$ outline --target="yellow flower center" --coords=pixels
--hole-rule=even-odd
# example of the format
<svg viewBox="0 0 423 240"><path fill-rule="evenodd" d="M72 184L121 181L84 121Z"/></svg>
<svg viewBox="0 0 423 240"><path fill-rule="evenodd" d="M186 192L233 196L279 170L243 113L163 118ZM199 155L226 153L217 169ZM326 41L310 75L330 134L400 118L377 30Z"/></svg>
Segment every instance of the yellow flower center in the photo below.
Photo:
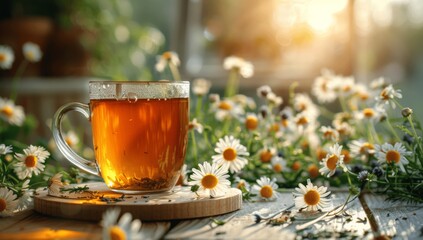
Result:
<svg viewBox="0 0 423 240"><path fill-rule="evenodd" d="M6 208L7 205L5 200L1 198L0 199L0 212L3 212Z"/></svg>
<svg viewBox="0 0 423 240"><path fill-rule="evenodd" d="M321 148L318 148L316 152L317 157L319 161L321 161L326 157L327 153L328 152Z"/></svg>
<svg viewBox="0 0 423 240"><path fill-rule="evenodd" d="M302 103L301 102L298 106L298 111L301 112L305 110L306 110L307 106L306 104Z"/></svg>
<svg viewBox="0 0 423 240"><path fill-rule="evenodd" d="M342 155L344 155L344 160L343 158L344 163L348 164L351 160L350 152L346 149L342 149L341 152Z"/></svg>
<svg viewBox="0 0 423 240"><path fill-rule="evenodd" d="M10 106L6 106L0 110L0 112L8 117L11 117L13 114L13 110Z"/></svg>
<svg viewBox="0 0 423 240"><path fill-rule="evenodd" d="M380 95L381 98L386 101L390 99L388 92L385 88L384 91L383 89Z"/></svg>
<svg viewBox="0 0 423 240"><path fill-rule="evenodd" d="M290 122L286 119L284 119L281 121L282 125L282 126L287 127L288 127L289 123Z"/></svg>
<svg viewBox="0 0 423 240"><path fill-rule="evenodd" d="M308 120L306 117L301 117L296 121L297 125L304 125L308 124L309 121Z"/></svg>
<svg viewBox="0 0 423 240"><path fill-rule="evenodd" d="M227 161L232 161L236 159L237 155L237 153L235 149L231 148L228 148L224 150L223 155L224 159Z"/></svg>
<svg viewBox="0 0 423 240"><path fill-rule="evenodd" d="M270 132L274 131L272 132L278 132L280 129L279 125L276 123L275 123L271 125L269 129Z"/></svg>
<svg viewBox="0 0 423 240"><path fill-rule="evenodd" d="M164 59L169 60L172 58L172 53L168 51L168 52L163 53L162 56Z"/></svg>
<svg viewBox="0 0 423 240"><path fill-rule="evenodd" d="M0 62L4 62L6 59L6 55L5 54L1 54L0 52Z"/></svg>
<svg viewBox="0 0 423 240"><path fill-rule="evenodd" d="M109 230L109 233L110 239L115 240L126 240L126 235L124 231L118 226L114 225L116 226L112 226Z"/></svg>
<svg viewBox="0 0 423 240"><path fill-rule="evenodd" d="M297 171L301 168L301 166L300 162L296 161L292 164L292 167L291 165L292 170Z"/></svg>
<svg viewBox="0 0 423 240"><path fill-rule="evenodd" d="M260 158L261 162L266 163L270 162L270 161L273 156L272 152L268 149L263 150L260 154Z"/></svg>
<svg viewBox="0 0 423 240"><path fill-rule="evenodd" d="M232 106L228 103L224 101L222 101L221 103L220 101L218 108L224 110L231 110L232 108Z"/></svg>
<svg viewBox="0 0 423 240"><path fill-rule="evenodd" d="M359 93L359 97L362 101L366 101L369 97L369 94L367 93L362 92L364 93Z"/></svg>
<svg viewBox="0 0 423 240"><path fill-rule="evenodd" d="M239 182L237 185L237 187L238 189L245 188L245 183L243 182Z"/></svg>
<svg viewBox="0 0 423 240"><path fill-rule="evenodd" d="M360 153L362 154L366 154L370 152L369 151L374 149L374 148L373 144L369 143L370 142L366 142L364 143L363 143L360 149Z"/></svg>
<svg viewBox="0 0 423 240"><path fill-rule="evenodd" d="M343 91L345 92L348 92L352 89L350 85L346 85L343 87Z"/></svg>
<svg viewBox="0 0 423 240"><path fill-rule="evenodd" d="M328 88L327 87L327 83L325 82L321 84L321 89L323 92L327 92Z"/></svg>
<svg viewBox="0 0 423 240"><path fill-rule="evenodd" d="M335 170L337 165L337 163L339 159L337 155L333 154L327 159L326 166L331 170Z"/></svg>
<svg viewBox="0 0 423 240"><path fill-rule="evenodd" d="M250 130L255 130L257 128L258 124L258 119L256 117L252 116L248 116L246 119L246 120L245 124L247 129Z"/></svg>
<svg viewBox="0 0 423 240"><path fill-rule="evenodd" d="M67 137L66 136L65 141L69 146L73 146L73 140L72 142L71 138Z"/></svg>
<svg viewBox="0 0 423 240"><path fill-rule="evenodd" d="M318 204L320 200L320 194L315 190L309 190L304 196L304 200L307 205L309 205L313 206Z"/></svg>
<svg viewBox="0 0 423 240"><path fill-rule="evenodd" d="M36 166L38 160L36 156L32 155L28 155L25 159L25 163L26 167L31 168Z"/></svg>
<svg viewBox="0 0 423 240"><path fill-rule="evenodd" d="M318 167L314 164L310 165L308 168L308 172L311 178L315 178L319 176L319 171Z"/></svg>
<svg viewBox="0 0 423 240"><path fill-rule="evenodd" d="M367 118L372 118L375 114L374 110L371 108L365 108L363 111L363 115Z"/></svg>
<svg viewBox="0 0 423 240"><path fill-rule="evenodd" d="M211 174L208 174L203 177L201 181L202 186L207 189L213 189L218 184L218 180L217 177Z"/></svg>
<svg viewBox="0 0 423 240"><path fill-rule="evenodd" d="M332 131L332 130L328 130L324 132L323 135L324 138L329 139L335 137L335 132Z"/></svg>
<svg viewBox="0 0 423 240"><path fill-rule="evenodd" d="M270 185L266 185L262 187L260 191L260 195L265 198L271 198L273 195L273 190L271 186Z"/></svg>
<svg viewBox="0 0 423 240"><path fill-rule="evenodd" d="M26 57L29 61L34 61L35 57L35 55L33 51L28 51L28 53L27 51L25 55Z"/></svg>
<svg viewBox="0 0 423 240"><path fill-rule="evenodd" d="M281 172L283 168L281 164L278 163L278 164L273 165L273 170L276 172Z"/></svg>
<svg viewBox="0 0 423 240"><path fill-rule="evenodd" d="M386 159L387 163L393 163L391 162L397 163L401 160L400 159L401 156L399 152L394 150L389 150L386 154Z"/></svg>

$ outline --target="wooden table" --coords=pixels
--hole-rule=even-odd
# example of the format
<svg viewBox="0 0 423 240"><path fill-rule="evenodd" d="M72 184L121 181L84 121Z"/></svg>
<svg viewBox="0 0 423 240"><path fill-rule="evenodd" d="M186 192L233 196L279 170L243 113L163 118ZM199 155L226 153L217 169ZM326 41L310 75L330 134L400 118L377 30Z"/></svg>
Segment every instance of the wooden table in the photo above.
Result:
<svg viewBox="0 0 423 240"><path fill-rule="evenodd" d="M180 221L144 222L141 229L144 239L280 239L309 238L319 236L323 238L348 238L357 237L361 239L372 239L379 234L397 239L423 239L423 204L409 204L402 202L393 203L385 201L383 196L370 194L366 194L350 203L345 214L318 222L305 230L298 233L296 227L304 223L304 216L296 215L294 220L290 223L275 226L266 222L254 223L253 212L269 213L289 205L293 202L291 191L287 189L276 202L244 202L241 210L213 218L227 222L223 225L219 226L212 222L212 218L205 218ZM85 222L51 217L40 214L32 210L28 210L12 217L0 219L0 239L101 239L101 227L98 222ZM331 194L335 206L346 200L347 192L336 191Z"/></svg>

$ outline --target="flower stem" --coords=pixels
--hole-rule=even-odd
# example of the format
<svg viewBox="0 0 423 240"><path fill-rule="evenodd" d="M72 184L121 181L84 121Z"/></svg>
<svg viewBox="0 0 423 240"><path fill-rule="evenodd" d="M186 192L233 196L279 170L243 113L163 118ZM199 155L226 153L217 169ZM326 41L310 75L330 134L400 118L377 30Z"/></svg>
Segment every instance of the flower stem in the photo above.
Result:
<svg viewBox="0 0 423 240"><path fill-rule="evenodd" d="M421 154L423 154L423 149L421 145L420 140L417 134L417 131L416 130L411 116L408 116L407 119L410 124L411 127L413 131L414 138L416 142L418 147ZM420 157L420 162L423 167L423 159L421 158Z"/></svg>
<svg viewBox="0 0 423 240"><path fill-rule="evenodd" d="M195 131L193 129L191 132L192 143L193 145L193 152L194 164L192 165L197 166L198 164L198 156L197 147L195 135Z"/></svg>
<svg viewBox="0 0 423 240"><path fill-rule="evenodd" d="M10 99L15 102L17 97L17 87L18 79L22 74L23 72L26 68L28 63L26 59L19 65L19 66L14 77L12 81L12 88L11 92Z"/></svg>
<svg viewBox="0 0 423 240"><path fill-rule="evenodd" d="M181 81L181 77L178 69L172 62L169 62L169 67L171 71L173 77L175 81Z"/></svg>
<svg viewBox="0 0 423 240"><path fill-rule="evenodd" d="M201 113L202 105L202 100L203 100L202 96L197 96L196 109L196 114L195 114L199 121L202 122L202 111Z"/></svg>
<svg viewBox="0 0 423 240"><path fill-rule="evenodd" d="M396 139L396 140L401 141L401 140L393 127L391 122L390 121L388 117L387 119L387 124L390 130L393 134Z"/></svg>
<svg viewBox="0 0 423 240"><path fill-rule="evenodd" d="M233 69L230 70L228 82L226 86L225 96L227 97L231 97L237 94L239 90L239 79L240 77L238 71L239 70Z"/></svg>

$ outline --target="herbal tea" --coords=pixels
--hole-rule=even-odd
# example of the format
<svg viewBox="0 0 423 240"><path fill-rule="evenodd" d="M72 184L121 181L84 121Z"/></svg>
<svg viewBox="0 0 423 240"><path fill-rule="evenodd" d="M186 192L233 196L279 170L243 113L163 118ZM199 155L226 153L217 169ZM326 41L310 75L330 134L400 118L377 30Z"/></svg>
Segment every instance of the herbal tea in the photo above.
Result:
<svg viewBox="0 0 423 240"><path fill-rule="evenodd" d="M172 188L178 179L184 162L187 140L189 103L188 98L172 98L170 99L139 99L135 101L108 99L91 99L90 104L93 142L96 160L101 175L107 185L112 189L124 191L146 191L150 192L167 190Z"/></svg>

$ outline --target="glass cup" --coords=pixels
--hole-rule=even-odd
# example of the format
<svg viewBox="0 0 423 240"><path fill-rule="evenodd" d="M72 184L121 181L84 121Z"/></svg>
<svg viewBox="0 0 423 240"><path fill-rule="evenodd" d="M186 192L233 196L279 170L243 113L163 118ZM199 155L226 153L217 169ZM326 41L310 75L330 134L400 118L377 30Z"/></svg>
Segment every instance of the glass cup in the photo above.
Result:
<svg viewBox="0 0 423 240"><path fill-rule="evenodd" d="M168 191L174 187L180 175L184 162L186 151L189 120L189 82L177 82L163 81L149 82L93 81L89 83L90 105L75 102L66 104L57 110L52 123L53 137L61 153L73 164L89 173L100 176L111 190L123 193L148 193ZM90 161L80 156L71 149L63 138L61 127L63 116L70 111L76 111L83 114L91 123L94 152L96 160Z"/></svg>

